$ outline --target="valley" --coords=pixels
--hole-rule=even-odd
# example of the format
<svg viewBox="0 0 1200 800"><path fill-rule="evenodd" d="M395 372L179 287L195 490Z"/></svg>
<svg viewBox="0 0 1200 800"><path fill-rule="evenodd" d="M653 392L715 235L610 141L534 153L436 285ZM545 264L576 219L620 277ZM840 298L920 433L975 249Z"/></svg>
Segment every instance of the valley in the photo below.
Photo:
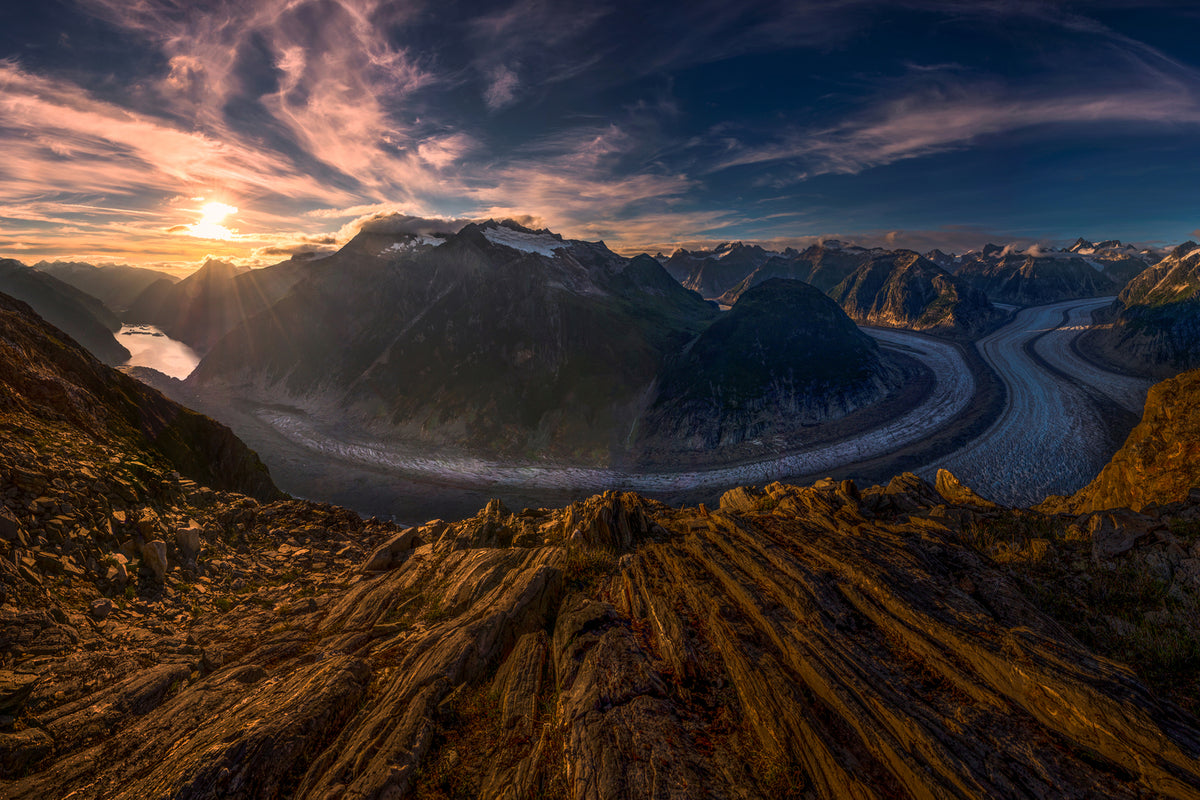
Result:
<svg viewBox="0 0 1200 800"><path fill-rule="evenodd" d="M931 473L941 466L959 475L986 496L1005 505L1035 504L1051 494L1071 494L1087 483L1114 452L1135 421L1150 383L1113 374L1085 361L1071 346L1087 328L1093 311L1111 303L1112 297L1083 300L1072 300L1021 310L1010 324L979 341L979 351L1004 382L1007 398L999 419L979 438L919 472Z"/></svg>
<svg viewBox="0 0 1200 800"><path fill-rule="evenodd" d="M471 511L495 496L512 506L548 506L609 489L633 490L670 502L708 500L730 487L788 479L887 475L929 454L922 446L935 432L952 442L969 409L988 403L995 391L979 384L958 345L919 333L883 328L864 328L885 350L914 357L933 375L932 385L915 406L843 439L806 446L759 441L763 454L708 468L640 471L598 468L551 461L506 462L387 440L372 440L323 425L296 407L268 406L189 393L177 397L225 421L266 459L280 484L298 496L328 499L371 513L407 520ZM948 455L927 461L914 472L931 479L939 467L949 468L992 500L1013 505L1040 502L1046 495L1074 492L1093 477L1131 427L1150 382L1109 373L1078 356L1071 344L1086 330L1092 311L1111 303L1111 298L1067 301L1020 311L1011 322L978 343L983 360L1002 380L1006 399L1001 412L983 433Z"/></svg>

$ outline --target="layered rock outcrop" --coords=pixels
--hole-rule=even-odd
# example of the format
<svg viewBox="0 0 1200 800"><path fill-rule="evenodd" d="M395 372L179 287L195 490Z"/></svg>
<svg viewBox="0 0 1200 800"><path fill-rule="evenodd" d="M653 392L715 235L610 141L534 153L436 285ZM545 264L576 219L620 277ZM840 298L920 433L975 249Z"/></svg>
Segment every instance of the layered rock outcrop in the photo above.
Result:
<svg viewBox="0 0 1200 800"><path fill-rule="evenodd" d="M1121 448L1095 479L1071 498L1051 498L1049 508L1066 508L1077 513L1116 508L1129 508L1138 511L1151 504L1167 504L1186 500L1191 492L1200 487L1200 391L1200 370L1194 370L1154 385L1148 393L1143 418L1130 434Z"/></svg>
<svg viewBox="0 0 1200 800"><path fill-rule="evenodd" d="M280 499L264 502L181 478L169 457L113 422L141 409L139 394L91 360L68 347L19 381L8 380L0 421L0 796L7 798L491 798L1066 797L1191 798L1200 793L1200 723L1166 696L1196 707L1197 599L1200 595L1200 497L1138 514L1064 516L996 507L945 473L933 487L910 473L865 490L848 481L733 489L714 507L673 508L632 494L607 493L558 509L510 510L495 500L470 519L401 527L324 504ZM51 331L4 316L6 359L32 356ZM27 394L51 385L65 398L56 418L30 413ZM29 315L11 302L3 314Z"/></svg>

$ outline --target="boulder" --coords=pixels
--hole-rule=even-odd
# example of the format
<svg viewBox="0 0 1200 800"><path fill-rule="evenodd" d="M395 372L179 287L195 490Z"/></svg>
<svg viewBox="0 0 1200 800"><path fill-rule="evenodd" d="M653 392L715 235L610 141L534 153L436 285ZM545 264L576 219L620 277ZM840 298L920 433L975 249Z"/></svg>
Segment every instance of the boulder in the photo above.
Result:
<svg viewBox="0 0 1200 800"><path fill-rule="evenodd" d="M108 617L114 609L112 601L106 598L98 598L91 603L90 610L92 617L98 620L102 620Z"/></svg>
<svg viewBox="0 0 1200 800"><path fill-rule="evenodd" d="M8 714L17 712L28 698L40 679L37 674L0 670L0 713Z"/></svg>
<svg viewBox="0 0 1200 800"><path fill-rule="evenodd" d="M200 525L194 521L190 521L186 526L177 528L175 532L176 544L185 562L194 563L199 554L201 546L201 537L202 529Z"/></svg>
<svg viewBox="0 0 1200 800"><path fill-rule="evenodd" d="M935 489L951 504L966 505L988 509L1000 508L997 504L982 497L964 484L948 470L939 468L936 478Z"/></svg>
<svg viewBox="0 0 1200 800"><path fill-rule="evenodd" d="M361 572L384 572L400 564L411 550L423 543L419 537L417 528L410 527L397 534L374 550L363 563Z"/></svg>
<svg viewBox="0 0 1200 800"><path fill-rule="evenodd" d="M23 528L18 520L12 512L6 507L0 506L0 537L10 542L25 545Z"/></svg>
<svg viewBox="0 0 1200 800"><path fill-rule="evenodd" d="M720 510L730 512L752 513L759 508L765 492L755 487L736 487L725 492L721 497L719 503Z"/></svg>
<svg viewBox="0 0 1200 800"><path fill-rule="evenodd" d="M1112 559L1132 549L1139 541L1149 536L1158 524L1155 519L1124 510L1093 513L1082 524L1092 542L1092 558L1097 561Z"/></svg>
<svg viewBox="0 0 1200 800"><path fill-rule="evenodd" d="M152 572L159 581L165 577L168 567L166 544L161 540L154 540L145 543L141 549L141 553L144 565Z"/></svg>

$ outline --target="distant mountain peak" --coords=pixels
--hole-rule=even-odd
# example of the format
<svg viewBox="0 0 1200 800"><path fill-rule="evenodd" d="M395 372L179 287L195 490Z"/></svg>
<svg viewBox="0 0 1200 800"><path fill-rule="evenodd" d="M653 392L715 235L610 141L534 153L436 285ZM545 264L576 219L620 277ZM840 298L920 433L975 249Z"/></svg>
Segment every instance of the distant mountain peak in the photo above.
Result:
<svg viewBox="0 0 1200 800"><path fill-rule="evenodd" d="M1170 253L1170 257L1181 260L1188 257L1196 252L1200 246L1194 241L1189 240L1175 247Z"/></svg>

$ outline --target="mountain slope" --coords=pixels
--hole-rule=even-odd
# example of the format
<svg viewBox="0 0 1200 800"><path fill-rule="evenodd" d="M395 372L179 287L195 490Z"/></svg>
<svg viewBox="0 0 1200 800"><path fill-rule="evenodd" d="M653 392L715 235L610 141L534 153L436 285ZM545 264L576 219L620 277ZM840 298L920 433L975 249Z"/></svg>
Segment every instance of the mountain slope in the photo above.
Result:
<svg viewBox="0 0 1200 800"><path fill-rule="evenodd" d="M663 265L667 272L687 288L697 292L704 298L717 298L774 255L756 245L746 245L740 242L722 244L711 250L691 251L677 250Z"/></svg>
<svg viewBox="0 0 1200 800"><path fill-rule="evenodd" d="M836 243L831 246L817 245L800 252L770 258L720 297L720 303L731 305L747 290L773 278L801 279L818 287L840 304L849 316L860 324L930 331L957 336L975 337L988 330L1003 318L983 293L950 274L933 262L911 251L868 250Z"/></svg>
<svg viewBox="0 0 1200 800"><path fill-rule="evenodd" d="M992 301L1020 305L1041 305L1065 300L1108 295L1117 292L1122 284L1085 258L1066 253L1050 252L1040 254L1009 252L990 246L981 254L965 258L956 265L954 274L988 296Z"/></svg>
<svg viewBox="0 0 1200 800"><path fill-rule="evenodd" d="M946 272L935 264L911 251L897 251L869 259L852 274L830 291L830 296L859 324L894 327L972 337L980 335L1003 319L1003 314L992 307L985 294Z"/></svg>
<svg viewBox="0 0 1200 800"><path fill-rule="evenodd" d="M59 441L81 447L119 448L132 460L141 458L150 463L171 463L182 475L215 487L240 491L267 499L280 496L260 461L224 426L182 407L134 379L105 366L60 331L39 318L30 306L0 293L0 386L4 387L0 410L9 422L28 434L35 430L48 441Z"/></svg>
<svg viewBox="0 0 1200 800"><path fill-rule="evenodd" d="M286 293L309 272L313 262L292 259L273 266L254 270L240 269L224 262L209 260L199 270L180 281L169 285L161 281L149 285L130 305L124 317L132 322L155 325L170 336L184 342L200 353L207 352L230 330L268 308Z"/></svg>
<svg viewBox="0 0 1200 800"><path fill-rule="evenodd" d="M1200 370L1193 370L1154 385L1148 394L1143 418L1130 434L1122 447L1094 480L1068 500L1053 499L1052 505L1063 505L1075 514L1115 508L1129 508L1138 511L1151 504L1168 504L1188 500L1189 493L1200 489L1200 415L1196 411L1200 406Z"/></svg>
<svg viewBox="0 0 1200 800"><path fill-rule="evenodd" d="M314 503L258 504L220 493L203 507L188 500L161 503L78 548L103 550L141 530L190 530L197 538L168 550L161 578L152 568L106 578L57 554L74 572L69 590L34 585L51 551L20 572L0 561L13 593L2 634L9 662L3 702L23 726L1 733L0 793L14 800L61 796L113 800L155 796L279 798L399 797L779 798L801 791L814 798L1093 796L1189 798L1200 790L1200 734L1196 720L1156 697L1125 667L1093 654L1026 598L1009 570L961 544L962 529L999 520L998 513L955 504L910 475L860 493L852 483L733 491L717 510L673 509L629 494L599 496L562 509L511 513L496 501L471 519L402 530ZM23 513L18 526L40 524Z"/></svg>
<svg viewBox="0 0 1200 800"><path fill-rule="evenodd" d="M663 374L660 391L644 428L645 436L663 446L669 442L683 442L686 449L710 449L786 432L798 425L811 425L840 417L878 400L901 381L901 374L881 358L875 341L861 332L837 305L817 289L800 281L772 279L745 292L730 311L712 323Z"/></svg>
<svg viewBox="0 0 1200 800"><path fill-rule="evenodd" d="M178 478L185 464L147 439L148 409L189 414L92 358L17 302L0 296L0 430L0 796L17 800L51 797L115 800L161 797L323 800L332 797L584 797L602 800L954 797L1029 797L1194 798L1200 791L1200 722L1162 696L1171 690L1195 708L1199 581L1190 575L1189 541L1146 536L1094 566L1084 552L1099 545L1060 518L989 505L943 471L934 488L909 473L862 491L851 481L732 490L713 508L673 508L630 494L607 493L560 508L511 511L495 500L470 519L404 528L316 502L255 499ZM209 458L220 427L201 419L179 441L229 487L246 485ZM1200 516L1200 503L1183 503L1137 523L1183 530ZM817 290L799 285L772 289L834 308ZM1128 585L1151 587L1151 565L1172 564L1163 588L1131 592ZM1196 427L1196 404L1175 406ZM1170 640L1148 625L1162 619Z"/></svg>
<svg viewBox="0 0 1200 800"><path fill-rule="evenodd" d="M1138 374L1166 377L1200 365L1200 245L1188 242L1179 246L1170 254L1132 279L1122 291L1114 305L1111 324L1108 328L1089 333L1084 344L1101 358Z"/></svg>
<svg viewBox="0 0 1200 800"><path fill-rule="evenodd" d="M878 249L870 250L837 242L828 242L823 244L813 245L800 252L790 249L781 254L775 254L763 261L754 269L746 272L719 297L721 303L731 305L748 289L773 278L780 278L805 281L828 294L870 258L886 253Z"/></svg>
<svg viewBox="0 0 1200 800"><path fill-rule="evenodd" d="M341 429L507 456L579 458L593 463L616 463L638 447L639 422L655 401L665 369L721 315L713 306L672 280L652 257L622 258L599 243L567 241L548 233L490 221L434 243L380 234L361 234L262 316L234 330L201 363L189 380L191 386L224 388L257 401L291 403Z"/></svg>
<svg viewBox="0 0 1200 800"><path fill-rule="evenodd" d="M105 305L118 312L124 312L146 288L158 281L167 281L170 285L179 281L177 277L156 270L122 265L107 265L99 266L77 262L54 262L42 261L33 265L34 269L51 275L102 301Z"/></svg>
<svg viewBox="0 0 1200 800"><path fill-rule="evenodd" d="M104 362L112 366L129 360L130 352L120 344L112 334L120 328L120 323L115 314L97 299L56 278L11 259L0 259L0 291L32 306L39 315L68 334Z"/></svg>

